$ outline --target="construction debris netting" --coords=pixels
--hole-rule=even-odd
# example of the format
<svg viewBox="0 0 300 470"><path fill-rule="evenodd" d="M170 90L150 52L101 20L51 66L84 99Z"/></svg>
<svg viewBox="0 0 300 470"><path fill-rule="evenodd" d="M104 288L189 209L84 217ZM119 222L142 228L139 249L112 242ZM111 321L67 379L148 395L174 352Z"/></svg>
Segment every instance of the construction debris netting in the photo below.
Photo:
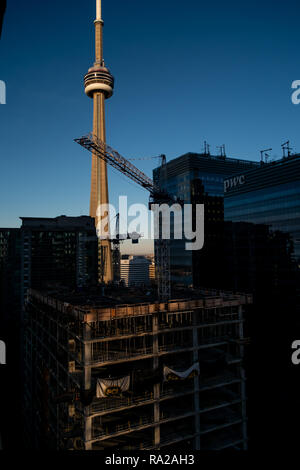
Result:
<svg viewBox="0 0 300 470"><path fill-rule="evenodd" d="M164 368L164 381L182 380L191 378L199 374L199 363L196 363L193 365L188 369L184 371L176 371L166 366Z"/></svg>

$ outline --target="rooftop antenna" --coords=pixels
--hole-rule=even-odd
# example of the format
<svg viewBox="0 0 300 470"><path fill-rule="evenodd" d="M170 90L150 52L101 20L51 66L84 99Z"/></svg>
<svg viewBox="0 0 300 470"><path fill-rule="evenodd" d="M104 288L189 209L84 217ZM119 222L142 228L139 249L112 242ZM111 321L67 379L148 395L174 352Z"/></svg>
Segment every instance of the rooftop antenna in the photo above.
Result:
<svg viewBox="0 0 300 470"><path fill-rule="evenodd" d="M102 18L102 4L101 0L96 0L96 20L100 20L101 22Z"/></svg>
<svg viewBox="0 0 300 470"><path fill-rule="evenodd" d="M266 153L272 151L272 148L270 148L268 149L262 150L260 151L261 155L261 163L265 162L263 161L265 160L266 164L269 157L269 155L270 154Z"/></svg>
<svg viewBox="0 0 300 470"><path fill-rule="evenodd" d="M204 142L204 154L208 156L210 155L210 146L205 140Z"/></svg>
<svg viewBox="0 0 300 470"><path fill-rule="evenodd" d="M225 144L222 145L217 147L218 150L219 148L219 153L220 151L219 156L220 156L224 158L226 158L226 155Z"/></svg>
<svg viewBox="0 0 300 470"><path fill-rule="evenodd" d="M290 145L290 141L288 141L286 142L281 145L283 152L283 158L286 158L290 156L291 154L292 147L291 149Z"/></svg>

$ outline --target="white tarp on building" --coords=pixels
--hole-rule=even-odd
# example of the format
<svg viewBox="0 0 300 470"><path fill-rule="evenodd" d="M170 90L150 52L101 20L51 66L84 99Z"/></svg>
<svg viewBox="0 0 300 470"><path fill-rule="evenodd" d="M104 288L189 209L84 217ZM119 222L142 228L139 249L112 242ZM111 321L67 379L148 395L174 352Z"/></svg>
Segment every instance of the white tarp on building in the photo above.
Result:
<svg viewBox="0 0 300 470"><path fill-rule="evenodd" d="M117 379L98 379L97 381L96 394L97 398L104 398L116 396L120 395L123 392L128 391L130 384L130 375Z"/></svg>
<svg viewBox="0 0 300 470"><path fill-rule="evenodd" d="M197 376L199 373L199 363L195 363L188 369L182 372L176 371L166 366L164 366L164 372L163 370L164 376L164 381L177 380L182 380L193 377L196 373Z"/></svg>

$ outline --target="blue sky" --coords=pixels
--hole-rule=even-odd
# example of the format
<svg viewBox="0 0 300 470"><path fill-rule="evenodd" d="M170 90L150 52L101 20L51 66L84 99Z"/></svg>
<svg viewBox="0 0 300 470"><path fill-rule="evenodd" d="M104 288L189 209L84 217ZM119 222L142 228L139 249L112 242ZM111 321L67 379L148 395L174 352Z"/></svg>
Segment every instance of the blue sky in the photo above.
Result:
<svg viewBox="0 0 300 470"><path fill-rule="evenodd" d="M212 153L217 145L226 144L227 155L259 160L259 149L273 147L273 156L281 156L281 143L289 139L293 148L300 151L300 107L291 103L291 82L300 78L299 45L299 4L295 1L217 1L212 2L168 0L103 0L104 32L104 59L116 79L115 94L107 103L107 142L126 157L144 157L166 153L168 160L189 151L202 152L204 139L210 143ZM92 102L84 95L82 78L94 59L94 34L95 0L51 1L29 0L25 2L9 1L0 46L0 78L7 84L7 105L0 105L0 150L1 160L0 183L0 226L19 226L19 216L36 216L79 215L89 213L90 155L72 140L92 129ZM148 202L148 193L109 169L110 199L116 205L118 195L128 195L130 202ZM134 163L151 176L156 160L142 160Z"/></svg>

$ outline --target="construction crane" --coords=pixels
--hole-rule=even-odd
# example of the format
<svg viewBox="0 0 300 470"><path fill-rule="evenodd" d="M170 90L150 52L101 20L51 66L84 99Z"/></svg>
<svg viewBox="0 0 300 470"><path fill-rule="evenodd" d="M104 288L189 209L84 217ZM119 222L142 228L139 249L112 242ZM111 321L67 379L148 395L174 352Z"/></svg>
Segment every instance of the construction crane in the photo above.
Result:
<svg viewBox="0 0 300 470"><path fill-rule="evenodd" d="M182 203L176 197L171 195L154 182L151 178L146 175L126 159L96 136L91 133L80 138L74 140L80 145L93 153L139 185L146 189L150 194L150 209L152 203L160 204L163 203ZM161 300L168 300L171 296L170 265L170 248L169 241L160 237L156 240L155 249L156 272L158 291L158 295Z"/></svg>

